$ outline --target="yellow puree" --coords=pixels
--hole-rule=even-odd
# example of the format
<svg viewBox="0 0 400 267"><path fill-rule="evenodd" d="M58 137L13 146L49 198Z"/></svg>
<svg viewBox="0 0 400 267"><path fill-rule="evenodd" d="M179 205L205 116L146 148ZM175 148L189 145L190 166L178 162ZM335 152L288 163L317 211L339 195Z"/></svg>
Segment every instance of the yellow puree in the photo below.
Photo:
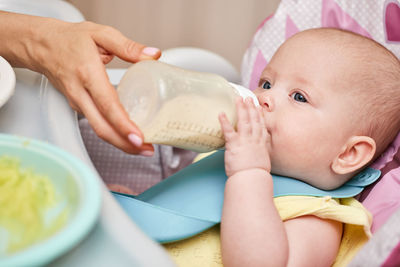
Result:
<svg viewBox="0 0 400 267"><path fill-rule="evenodd" d="M0 240L6 240L5 253L13 253L50 236L62 227L66 222L69 215L65 207L50 218L49 214L52 208L56 208L60 201L53 184L48 177L34 172L32 170L21 168L18 158L3 156L0 159L0 234L1 232ZM0 250L0 255L5 252Z"/></svg>

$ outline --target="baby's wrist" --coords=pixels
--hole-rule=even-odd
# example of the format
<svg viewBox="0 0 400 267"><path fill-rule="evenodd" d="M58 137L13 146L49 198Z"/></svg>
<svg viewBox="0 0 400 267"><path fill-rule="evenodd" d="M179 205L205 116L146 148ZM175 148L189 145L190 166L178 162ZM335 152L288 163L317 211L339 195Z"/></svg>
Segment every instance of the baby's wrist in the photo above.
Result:
<svg viewBox="0 0 400 267"><path fill-rule="evenodd" d="M227 174L228 178L235 176L243 176L248 177L251 175L264 175L271 176L270 171L264 168L258 167L251 167L253 168L249 168L233 171Z"/></svg>
<svg viewBox="0 0 400 267"><path fill-rule="evenodd" d="M244 191L248 193L259 191L262 187L265 193L266 191L266 196L269 195L273 198L273 182L271 174L267 170L260 168L252 168L250 169L246 169L236 172L229 177L226 183L226 187L225 188L226 192L231 191L235 192L235 190Z"/></svg>

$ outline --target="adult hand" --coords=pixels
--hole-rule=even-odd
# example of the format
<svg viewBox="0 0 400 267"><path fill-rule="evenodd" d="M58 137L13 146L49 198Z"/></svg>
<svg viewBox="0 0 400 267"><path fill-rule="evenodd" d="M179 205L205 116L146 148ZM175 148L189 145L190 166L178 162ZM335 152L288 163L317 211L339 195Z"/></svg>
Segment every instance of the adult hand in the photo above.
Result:
<svg viewBox="0 0 400 267"><path fill-rule="evenodd" d="M153 147L149 144L143 144L143 135L137 127L129 118L119 100L115 89L110 83L104 66L115 56L127 61L132 62L148 59L158 59L161 54L160 50L137 43L127 38L114 28L89 22L75 23L70 23L54 19L4 12L0 11L0 36L2 40L0 44L0 54L8 60L14 67L25 67L44 74L55 87L66 96L72 108L85 116L96 133L99 137L128 153L146 155L153 155Z"/></svg>

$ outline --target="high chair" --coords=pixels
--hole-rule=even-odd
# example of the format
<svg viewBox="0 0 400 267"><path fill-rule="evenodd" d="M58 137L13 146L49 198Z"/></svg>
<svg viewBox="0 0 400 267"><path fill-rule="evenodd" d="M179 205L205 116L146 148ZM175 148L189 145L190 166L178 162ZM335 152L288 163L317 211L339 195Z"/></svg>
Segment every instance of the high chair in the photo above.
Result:
<svg viewBox="0 0 400 267"><path fill-rule="evenodd" d="M400 2L396 0L376 1L372 2L366 0L356 3L340 0L282 0L276 12L265 20L256 31L243 60L241 72L241 80L243 85L251 89L257 88L260 73L276 50L283 41L299 31L316 27L332 27L346 29L374 39L386 47L399 57L400 53ZM400 164L399 159L400 133L382 155L370 166L382 172L380 180L369 186L357 197L374 216L372 228L374 235L366 246L359 252L351 266L394 266L400 264L400 260L396 256L400 247L400 229L394 225L400 220L400 197L398 191L400 176ZM181 67L192 68L193 61L188 56L179 61Z"/></svg>
<svg viewBox="0 0 400 267"><path fill-rule="evenodd" d="M356 3L343 0L283 0L274 14L264 21L257 30L243 60L241 75L242 84L253 90L257 85L260 73L274 52L284 40L299 31L315 27L337 27L351 30L375 39L400 57L400 2L396 0L361 0ZM35 73L16 69L17 82L15 94L0 110L0 126L2 132L23 135L48 141L72 153L94 169L95 165L87 152L81 136L76 115L68 105L63 96L50 85L44 77ZM104 266L170 266L174 265L162 248L149 239L124 212L103 185L103 204L99 221L86 239L74 249L54 262L53 266L89 265ZM381 178L360 194L359 198L372 213L375 220L372 228L374 235L353 260L350 266L400 266L399 252L400 248L400 228L397 226L400 220L400 196L399 192L400 176L400 133L386 151L370 166L382 172ZM237 73L227 61L212 53L193 48L165 51L162 60L186 68L218 73L234 83L239 81ZM0 0L0 9L47 16L51 16L70 21L83 21L83 16L66 2L55 0L47 1L43 0L39 1L18 0L10 1ZM110 79L116 86L125 70L109 70ZM19 108L24 103L29 103L24 111ZM173 151L167 155L175 156Z"/></svg>

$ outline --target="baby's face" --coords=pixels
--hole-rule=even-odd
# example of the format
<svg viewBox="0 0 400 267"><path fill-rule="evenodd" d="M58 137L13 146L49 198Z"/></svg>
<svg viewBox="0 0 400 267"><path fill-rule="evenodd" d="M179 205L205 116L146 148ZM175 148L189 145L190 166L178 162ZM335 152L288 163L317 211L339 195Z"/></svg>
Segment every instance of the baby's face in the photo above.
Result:
<svg viewBox="0 0 400 267"><path fill-rule="evenodd" d="M305 40L300 37L290 41L279 49L261 75L259 86L255 91L263 110L268 131L271 136L270 150L272 173L295 177L317 186L324 174L331 171L330 166L332 161L344 145L347 140L354 132L352 112L352 105L356 98L348 92L351 76L349 70L355 67L340 51L335 51L335 48L319 44L318 41L307 38Z"/></svg>

